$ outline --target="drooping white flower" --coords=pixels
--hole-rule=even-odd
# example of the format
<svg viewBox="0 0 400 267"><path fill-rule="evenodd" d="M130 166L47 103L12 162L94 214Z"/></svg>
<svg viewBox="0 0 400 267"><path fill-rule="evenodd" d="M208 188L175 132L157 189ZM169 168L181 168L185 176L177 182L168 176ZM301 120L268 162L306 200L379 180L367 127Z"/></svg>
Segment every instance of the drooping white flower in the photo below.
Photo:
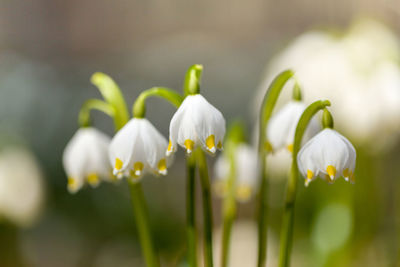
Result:
<svg viewBox="0 0 400 267"><path fill-rule="evenodd" d="M346 181L355 182L354 173L356 158L356 151L352 144L343 136L333 129L325 128L302 147L297 156L298 166L301 173L306 179L305 184L308 187L309 182L319 176L321 178L333 183L338 177L343 176Z"/></svg>
<svg viewBox="0 0 400 267"><path fill-rule="evenodd" d="M235 150L234 160L235 162L235 195L237 200L243 202L249 200L255 191L258 184L258 155L256 149L244 144L239 144ZM221 155L217 160L215 164L215 174L216 180L214 183L215 192L222 197L226 194L227 188L227 181L229 177L231 168L231 163L229 159L226 155Z"/></svg>
<svg viewBox="0 0 400 267"><path fill-rule="evenodd" d="M111 142L109 152L109 160L114 167L113 174L120 178L124 175L131 178L132 181L136 181L140 178L147 172L151 172L155 174L167 175L167 167L170 160L165 155L168 143L165 137L145 118L133 118L115 135Z"/></svg>
<svg viewBox="0 0 400 267"><path fill-rule="evenodd" d="M272 116L269 122L267 130L267 139L271 146L274 152L282 148L286 148L291 152L293 148L294 137L298 121L303 113L307 106L303 102L297 101L290 101L276 113ZM320 129L319 123L315 117L314 117L308 126L303 138L303 140L308 140L317 133Z"/></svg>
<svg viewBox="0 0 400 267"><path fill-rule="evenodd" d="M221 112L213 106L200 94L187 96L172 118L170 125L170 139L167 151L167 155L169 155L177 150L177 144L185 148L187 153L191 153L196 146L201 146L204 150L214 154L217 149L222 149L222 144L225 133L225 120Z"/></svg>
<svg viewBox="0 0 400 267"><path fill-rule="evenodd" d="M4 218L9 221L19 226L27 227L33 224L38 218L42 209L45 195L43 175L39 165L34 156L27 149L18 147L8 147L0 152L0 218Z"/></svg>
<svg viewBox="0 0 400 267"><path fill-rule="evenodd" d="M108 159L108 149L110 142L110 138L100 131L92 127L85 127L78 130L69 142L66 147L63 154L63 162L64 168L68 176L68 190L72 193L74 193L81 189L83 185L87 182L92 186L95 187L100 183L100 179L104 179L106 180L110 179L111 169Z"/></svg>

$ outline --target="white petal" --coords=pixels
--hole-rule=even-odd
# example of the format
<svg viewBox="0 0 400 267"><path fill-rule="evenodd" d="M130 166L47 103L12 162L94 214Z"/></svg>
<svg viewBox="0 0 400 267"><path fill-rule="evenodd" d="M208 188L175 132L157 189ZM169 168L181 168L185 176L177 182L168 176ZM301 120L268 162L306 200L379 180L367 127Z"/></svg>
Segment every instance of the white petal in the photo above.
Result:
<svg viewBox="0 0 400 267"><path fill-rule="evenodd" d="M271 144L275 151L286 147L294 142L294 137L297 124L306 106L303 102L296 101L292 101L287 104L275 114L270 119L267 130L267 139Z"/></svg>
<svg viewBox="0 0 400 267"><path fill-rule="evenodd" d="M321 172L327 174L326 170L328 166L334 166L336 170L336 174L334 178L335 179L340 176L344 169L345 165L349 158L348 148L346 144L335 130L329 129L325 129L318 135L320 138L316 140L319 144L319 156L320 154L319 163L319 167Z"/></svg>
<svg viewBox="0 0 400 267"><path fill-rule="evenodd" d="M201 145L203 149L214 154L218 146L222 147L222 144L225 133L225 120L221 112L212 105L202 96L199 94L192 96L192 112L193 110L192 118L195 129L197 136L197 141L196 145Z"/></svg>
<svg viewBox="0 0 400 267"><path fill-rule="evenodd" d="M309 182L315 179L319 175L319 171L316 165L315 158L313 154L315 150L314 148L315 144L313 139L312 139L304 145L299 152L297 156L298 166L299 170L303 176L306 180L306 186L307 186Z"/></svg>
<svg viewBox="0 0 400 267"><path fill-rule="evenodd" d="M131 161L134 146L137 141L140 119L133 118L119 131L116 134L113 138L110 144L109 151L109 158L110 162L114 169L113 171L115 176L116 175L121 172L123 173L128 168ZM119 164L121 166L115 166Z"/></svg>
<svg viewBox="0 0 400 267"><path fill-rule="evenodd" d="M147 165L155 172L165 175L167 174L167 162L165 152L167 149L168 144L166 139L149 121L144 119L142 126L140 130L141 140L142 138L145 150L145 152ZM165 163L159 162L164 159Z"/></svg>
<svg viewBox="0 0 400 267"><path fill-rule="evenodd" d="M187 96L184 102L187 101L186 104L186 108L184 109L178 130L177 143L181 146L186 149L187 153L191 153L195 146L198 142L198 138L193 120L193 118L195 115L195 110L193 106L193 101L191 101L193 96Z"/></svg>
<svg viewBox="0 0 400 267"><path fill-rule="evenodd" d="M89 139L86 144L90 153L89 152L88 164L86 170L86 176L92 174L98 174L102 178L109 180L110 176L111 166L109 162L108 155L108 151L111 139L103 133L93 128L92 138Z"/></svg>
<svg viewBox="0 0 400 267"><path fill-rule="evenodd" d="M186 98L174 114L171 120L169 130L169 140L171 143L171 145L167 151L166 153L167 157L177 150L177 142L180 128L182 123L182 119L185 113L186 107L187 107L187 103Z"/></svg>
<svg viewBox="0 0 400 267"><path fill-rule="evenodd" d="M257 188L258 182L258 175L259 171L258 160L258 155L257 150L245 144L240 144L237 148L235 152L235 159L237 179L237 185L239 186L243 185L248 186L253 190Z"/></svg>

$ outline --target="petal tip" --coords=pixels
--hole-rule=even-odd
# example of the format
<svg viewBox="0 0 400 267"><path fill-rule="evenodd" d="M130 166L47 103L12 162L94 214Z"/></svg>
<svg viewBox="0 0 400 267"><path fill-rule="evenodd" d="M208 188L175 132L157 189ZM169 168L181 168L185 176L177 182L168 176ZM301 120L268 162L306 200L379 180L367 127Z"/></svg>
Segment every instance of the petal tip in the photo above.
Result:
<svg viewBox="0 0 400 267"><path fill-rule="evenodd" d="M165 176L166 174L167 176L168 172L165 168L164 170L159 170L158 173Z"/></svg>

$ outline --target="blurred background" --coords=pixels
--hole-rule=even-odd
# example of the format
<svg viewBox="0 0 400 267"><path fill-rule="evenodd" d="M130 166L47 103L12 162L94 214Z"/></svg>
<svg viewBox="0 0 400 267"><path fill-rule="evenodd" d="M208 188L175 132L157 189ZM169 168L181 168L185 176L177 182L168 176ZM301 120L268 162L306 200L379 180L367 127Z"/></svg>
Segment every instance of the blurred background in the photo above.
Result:
<svg viewBox="0 0 400 267"><path fill-rule="evenodd" d="M18 1L2 0L0 4L0 266L144 266L137 237L126 184L115 185L104 183L96 189L87 187L73 196L66 191L67 181L61 159L63 149L78 127L77 116L81 105L88 98L101 97L89 80L93 72L100 71L110 74L120 86L130 106L142 90L159 85L181 90L185 71L192 63L204 64L202 94L224 114L228 122L239 117L246 121L251 144L259 99L274 75L285 68L294 68L303 87L306 103L322 97L332 100L332 109L337 128L355 144L358 154L355 186L340 180L332 186L319 179L306 188L299 184L292 266L398 266L400 231L399 182L400 84L400 2L395 0L320 1L314 0L290 1L255 0L243 1L162 1L90 0L70 1L55 0ZM153 232L164 266L185 266L185 197L184 154L180 151L167 177L146 177L143 181L150 212ZM254 199L239 206L238 220L234 227L230 266L253 266L256 259L256 203ZM276 266L281 217L287 169L285 156L271 161L269 266ZM148 117L166 137L174 108L158 99L148 101ZM221 200L214 196L215 251L220 247ZM93 113L95 126L112 136L113 122L101 114ZM211 168L215 159L209 158ZM197 220L201 226L201 213Z"/></svg>

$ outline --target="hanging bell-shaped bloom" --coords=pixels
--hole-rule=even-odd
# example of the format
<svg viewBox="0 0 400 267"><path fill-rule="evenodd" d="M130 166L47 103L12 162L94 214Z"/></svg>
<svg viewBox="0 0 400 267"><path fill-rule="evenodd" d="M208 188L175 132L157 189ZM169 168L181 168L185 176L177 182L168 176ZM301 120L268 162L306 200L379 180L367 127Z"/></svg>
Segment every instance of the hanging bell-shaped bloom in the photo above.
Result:
<svg viewBox="0 0 400 267"><path fill-rule="evenodd" d="M307 106L303 102L299 101L290 101L275 114L271 118L268 125L267 132L267 139L272 148L273 152L279 150L282 148L287 148L291 152L293 148L294 137L298 121L303 113ZM309 124L302 140L308 140L320 131L320 127L318 122L316 118L313 118Z"/></svg>
<svg viewBox="0 0 400 267"><path fill-rule="evenodd" d="M299 152L297 157L299 170L306 179L305 184L308 187L309 182L319 176L319 177L332 183L339 177L343 176L346 181L355 182L354 173L356 158L356 151L352 144L343 136L334 130L329 128L326 128L319 133L305 144Z"/></svg>
<svg viewBox="0 0 400 267"><path fill-rule="evenodd" d="M243 202L248 201L256 190L258 183L258 155L256 149L244 144L239 144L235 150L234 161L235 159L235 196L237 200ZM215 166L215 175L216 179L214 183L214 188L217 194L222 198L227 192L227 184L231 170L231 163L229 159L226 155L221 155L217 160Z"/></svg>
<svg viewBox="0 0 400 267"><path fill-rule="evenodd" d="M68 190L72 193L74 193L81 189L85 182L89 183L93 187L97 186L100 182L100 178L108 180L111 179L111 167L108 160L108 148L110 143L110 139L108 136L96 129L91 127L85 127L78 130L69 142L66 147L63 154L63 162L64 168L68 176Z"/></svg>
<svg viewBox="0 0 400 267"><path fill-rule="evenodd" d="M200 94L196 94L187 96L172 118L170 125L170 138L167 153L168 156L177 150L177 143L184 148L189 155L195 147L199 146L209 153L214 154L217 149L222 150L222 144L225 133L225 120L221 112L213 106Z"/></svg>
<svg viewBox="0 0 400 267"><path fill-rule="evenodd" d="M115 135L111 142L109 152L109 158L113 166L113 174L119 178L126 176L131 178L131 181L137 181L147 172L165 175L167 174L167 167L169 163L169 159L165 155L168 143L165 137L145 118L133 118Z"/></svg>

